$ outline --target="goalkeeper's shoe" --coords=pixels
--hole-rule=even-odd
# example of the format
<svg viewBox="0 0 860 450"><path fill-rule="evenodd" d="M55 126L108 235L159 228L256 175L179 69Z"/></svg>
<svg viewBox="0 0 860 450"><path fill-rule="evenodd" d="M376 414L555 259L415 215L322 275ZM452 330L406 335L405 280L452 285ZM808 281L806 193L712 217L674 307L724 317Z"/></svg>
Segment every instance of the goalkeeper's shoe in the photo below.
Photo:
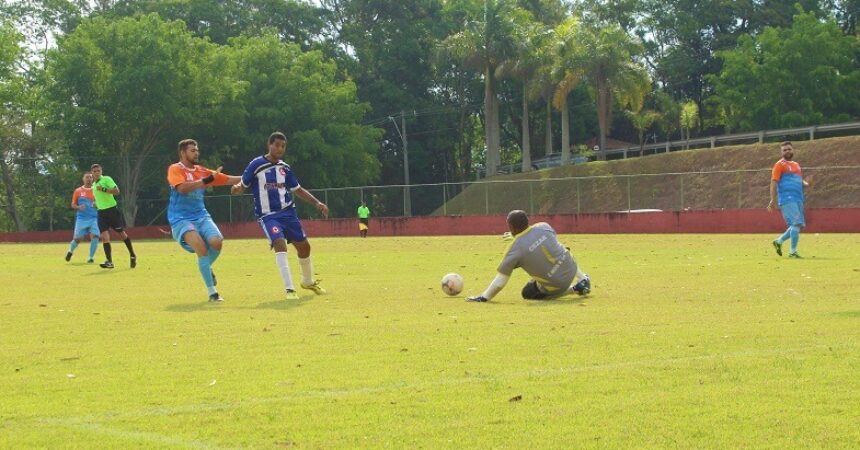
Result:
<svg viewBox="0 0 860 450"><path fill-rule="evenodd" d="M113 269L114 267L113 263L110 261L105 261L105 262L98 265L102 268L109 269Z"/></svg>
<svg viewBox="0 0 860 450"><path fill-rule="evenodd" d="M590 293L591 287L590 278L586 276L586 277L581 280L573 286L573 290L580 296L584 296Z"/></svg>
<svg viewBox="0 0 860 450"><path fill-rule="evenodd" d="M291 289L286 289L286 299L289 300L299 300L299 297L295 290Z"/></svg>
<svg viewBox="0 0 860 450"><path fill-rule="evenodd" d="M781 243L777 241L773 241L772 243L774 247L777 254L777 255L782 256L782 245Z"/></svg>
<svg viewBox="0 0 860 450"><path fill-rule="evenodd" d="M300 284L303 289L307 289L312 291L316 294L318 295L322 295L326 293L325 289L322 288L319 284L319 280L315 280L312 284L306 284L302 283Z"/></svg>
<svg viewBox="0 0 860 450"><path fill-rule="evenodd" d="M136 256L131 256L130 259L130 268L134 269L136 267L137 263Z"/></svg>

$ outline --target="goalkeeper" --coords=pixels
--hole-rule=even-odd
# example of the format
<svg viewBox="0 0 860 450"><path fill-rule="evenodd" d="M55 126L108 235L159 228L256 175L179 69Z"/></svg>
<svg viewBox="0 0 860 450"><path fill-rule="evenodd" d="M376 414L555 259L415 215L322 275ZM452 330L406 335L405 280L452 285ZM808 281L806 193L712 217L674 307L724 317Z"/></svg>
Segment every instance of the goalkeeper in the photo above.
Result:
<svg viewBox="0 0 860 450"><path fill-rule="evenodd" d="M590 293L591 285L589 277L581 271L569 250L558 241L555 231L549 224L542 222L529 226L529 218L523 210L514 210L507 215L507 224L511 234L514 238L500 264L495 278L481 295L467 297L468 302L487 302L497 295L506 285L514 269L521 266L532 278L522 289L522 297L527 300L546 300L560 297L567 294L574 293L583 296Z"/></svg>

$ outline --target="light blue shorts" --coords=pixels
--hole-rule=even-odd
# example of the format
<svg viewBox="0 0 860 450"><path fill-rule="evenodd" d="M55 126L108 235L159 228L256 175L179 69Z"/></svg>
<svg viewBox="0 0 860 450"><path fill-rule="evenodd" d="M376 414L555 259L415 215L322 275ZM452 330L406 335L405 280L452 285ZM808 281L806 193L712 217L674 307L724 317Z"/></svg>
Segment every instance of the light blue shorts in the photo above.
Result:
<svg viewBox="0 0 860 450"><path fill-rule="evenodd" d="M183 220L171 225L172 235L173 239L177 241L183 249L189 252L194 253L193 249L184 239L185 232L196 231L207 244L213 238L218 238L223 239L223 236L211 217L206 218L194 220Z"/></svg>
<svg viewBox="0 0 860 450"><path fill-rule="evenodd" d="M798 226L802 227L805 226L805 221L803 203L801 202L788 202L781 205L780 208L785 221L788 226Z"/></svg>
<svg viewBox="0 0 860 450"><path fill-rule="evenodd" d="M79 239L83 238L87 234L92 234L92 238L98 238L100 233L98 225L98 218L93 218L91 219L80 219L76 220L75 225L73 237L75 239Z"/></svg>

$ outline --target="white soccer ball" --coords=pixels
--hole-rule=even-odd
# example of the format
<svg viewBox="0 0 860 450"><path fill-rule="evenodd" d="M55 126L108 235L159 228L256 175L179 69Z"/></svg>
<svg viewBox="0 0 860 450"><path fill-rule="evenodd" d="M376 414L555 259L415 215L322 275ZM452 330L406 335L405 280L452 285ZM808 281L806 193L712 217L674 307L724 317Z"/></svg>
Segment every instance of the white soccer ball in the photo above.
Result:
<svg viewBox="0 0 860 450"><path fill-rule="evenodd" d="M463 277L456 273L448 273L442 278L441 283L441 287L444 293L448 295L453 296L458 294L462 291L464 286L464 282Z"/></svg>

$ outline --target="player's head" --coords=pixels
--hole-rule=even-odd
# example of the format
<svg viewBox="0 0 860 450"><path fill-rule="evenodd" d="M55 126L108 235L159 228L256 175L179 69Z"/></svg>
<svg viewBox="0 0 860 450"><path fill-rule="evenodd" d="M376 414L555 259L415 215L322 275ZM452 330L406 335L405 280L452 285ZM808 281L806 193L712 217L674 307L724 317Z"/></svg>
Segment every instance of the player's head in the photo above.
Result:
<svg viewBox="0 0 860 450"><path fill-rule="evenodd" d="M102 168L100 164L96 163L91 165L91 172L93 176L93 180L99 180L102 174Z"/></svg>
<svg viewBox="0 0 860 450"><path fill-rule="evenodd" d="M280 132L273 132L268 139L268 151L270 156L275 159L281 159L285 153L286 149L287 139L284 133Z"/></svg>
<svg viewBox="0 0 860 450"><path fill-rule="evenodd" d="M788 161L792 160L793 156L793 144L789 141L785 141L780 144L780 148L783 159Z"/></svg>
<svg viewBox="0 0 860 450"><path fill-rule="evenodd" d="M520 210L513 210L508 214L507 219L507 223L509 230L512 235L516 235L520 233L526 229L529 225L529 220L527 215L524 211Z"/></svg>
<svg viewBox="0 0 860 450"><path fill-rule="evenodd" d="M197 164L199 161L199 154L198 143L193 139L183 139L178 144L178 152L180 161L184 163Z"/></svg>
<svg viewBox="0 0 860 450"><path fill-rule="evenodd" d="M93 174L90 172L84 172L82 179L83 182L85 187L89 187L92 185L93 181Z"/></svg>

